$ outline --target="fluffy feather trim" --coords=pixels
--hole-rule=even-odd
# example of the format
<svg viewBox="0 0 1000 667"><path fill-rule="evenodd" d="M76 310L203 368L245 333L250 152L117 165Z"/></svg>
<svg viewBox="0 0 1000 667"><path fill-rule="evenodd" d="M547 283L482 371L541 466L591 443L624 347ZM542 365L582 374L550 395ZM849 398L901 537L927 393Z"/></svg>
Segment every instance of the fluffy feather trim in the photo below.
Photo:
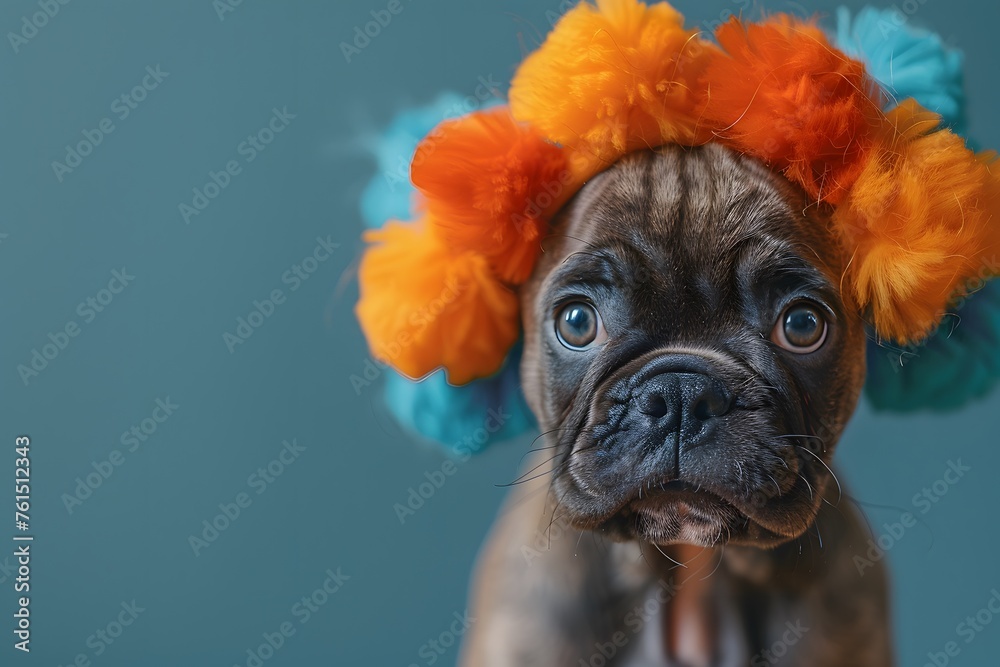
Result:
<svg viewBox="0 0 1000 667"><path fill-rule="evenodd" d="M975 155L958 135L938 127L939 117L909 99L887 115L891 133L867 157L858 178L845 202L835 210L834 219L845 235L854 255L847 272L848 284L861 308L869 308L878 335L903 343L917 342L937 327L951 302L965 294L971 285L997 274L1000 264L1000 181L993 155Z"/></svg>
<svg viewBox="0 0 1000 667"><path fill-rule="evenodd" d="M538 130L514 121L505 106L441 123L418 147L411 166L411 179L423 195L431 223L445 240L457 250L471 250L488 257L499 278L518 285L529 277L540 250L540 240L548 215L573 193L565 186L569 177L564 151L544 139Z"/></svg>
<svg viewBox="0 0 1000 667"><path fill-rule="evenodd" d="M464 384L497 371L520 333L518 297L495 277L484 257L472 251L454 252L434 231L434 227L424 220L413 224L389 222L382 229L366 231L365 240L373 244L367 249L359 268L360 297L355 311L373 355L413 379L418 379L443 366L451 383Z"/></svg>
<svg viewBox="0 0 1000 667"><path fill-rule="evenodd" d="M689 144L695 141L701 92L698 85L713 46L699 38L696 30L684 30L682 15L665 2L649 6L635 0L597 0L596 7L584 2L567 11L542 45L521 64L511 84L510 99L513 116L539 128L548 138L564 146L595 157L606 166L630 150L658 146L670 142Z"/></svg>
<svg viewBox="0 0 1000 667"><path fill-rule="evenodd" d="M735 18L717 28L716 36L724 51L713 56L706 70L708 93L702 121L713 128L717 139L761 159L801 186L812 199L835 204L842 200L861 168L863 158L871 146L871 128L879 125L882 114L876 86L866 75L864 65L833 48L817 26L780 14L760 24L746 24Z"/></svg>

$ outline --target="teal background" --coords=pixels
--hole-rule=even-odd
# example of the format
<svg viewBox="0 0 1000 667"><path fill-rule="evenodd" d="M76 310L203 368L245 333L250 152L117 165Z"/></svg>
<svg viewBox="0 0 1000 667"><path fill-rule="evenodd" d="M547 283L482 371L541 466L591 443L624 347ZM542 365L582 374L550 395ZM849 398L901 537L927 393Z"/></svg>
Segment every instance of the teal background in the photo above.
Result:
<svg viewBox="0 0 1000 667"><path fill-rule="evenodd" d="M16 53L6 36L40 8L34 1L9 0L0 5L0 194L0 296L4 318L0 348L0 480L0 562L0 665L69 665L82 653L94 666L247 665L247 651L288 621L296 630L264 665L430 665L426 644L465 612L468 575L479 545L531 439L493 445L457 470L402 526L393 509L446 460L438 449L406 439L380 406L378 383L355 392L349 376L364 373L367 351L352 315L361 223L356 203L375 166L367 150L379 129L406 105L428 103L441 89L473 94L481 75L506 82L524 51L536 45L560 3L523 0L402 0L403 9L349 64L338 46L389 2L243 2L220 18L212 2L69 2ZM959 642L955 665L994 665L1000 650L1000 618L966 641L956 626L982 608L1000 583L997 533L1000 393L958 413L897 418L860 409L837 452L843 478L878 527L914 509L913 496L941 478L951 459L972 468L890 549L900 664L920 665L949 641ZM1000 8L995 2L912 1L913 21L931 26L966 51L971 133L982 146L1000 146L995 40ZM32 437L32 653L13 650L13 439L24 432ZM243 166L225 189L187 225L177 209L232 158ZM107 116L116 128L60 183L50 165ZM276 288L286 299L232 354L222 337ZM197 556L188 538L244 491L252 502ZM72 320L81 330L27 385L16 370ZM125 460L85 501L68 512L63 497L117 449ZM76 309L123 267L136 278L90 323ZM267 124L274 107L296 114L283 131L249 164L238 145ZM341 244L296 291L281 279L285 271L314 251L319 236ZM158 64L169 75L122 121L111 104ZM747 2L677 0L690 23L705 25L752 5ZM351 578L303 624L292 607L338 569ZM152 415L157 398L179 406L134 453L121 443L123 433ZM99 655L87 639L133 601L145 611ZM284 439L306 449L260 492L247 479L279 455ZM767 9L804 12L802 5L775 0ZM433 655L435 664L453 664L457 649ZM808 9L830 14L836 3L816 2Z"/></svg>

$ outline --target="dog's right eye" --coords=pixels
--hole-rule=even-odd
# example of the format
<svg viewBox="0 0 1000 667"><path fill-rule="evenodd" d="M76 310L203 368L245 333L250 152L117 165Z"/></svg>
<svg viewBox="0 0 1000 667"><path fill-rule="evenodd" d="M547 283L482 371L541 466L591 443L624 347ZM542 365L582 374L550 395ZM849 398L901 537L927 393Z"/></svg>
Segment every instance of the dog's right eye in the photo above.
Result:
<svg viewBox="0 0 1000 667"><path fill-rule="evenodd" d="M564 346L570 349L577 350L585 349L595 343L602 342L607 337L599 314L593 306L585 302L576 301L567 304L559 310L556 316L555 326L557 337Z"/></svg>

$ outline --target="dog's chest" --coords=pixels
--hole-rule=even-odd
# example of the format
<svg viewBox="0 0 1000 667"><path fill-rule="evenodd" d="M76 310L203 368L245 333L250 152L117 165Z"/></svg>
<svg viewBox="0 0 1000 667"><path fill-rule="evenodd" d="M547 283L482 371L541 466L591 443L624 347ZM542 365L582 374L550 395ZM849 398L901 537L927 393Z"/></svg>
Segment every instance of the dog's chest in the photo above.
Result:
<svg viewBox="0 0 1000 667"><path fill-rule="evenodd" d="M642 624L637 619L631 627L636 636L623 653L620 662L615 664L620 667L746 667L750 656L744 633L744 626L725 582L718 581L713 584L711 614L697 614L692 610L674 606L679 590L668 591L669 596L664 594L664 588L658 584L649 590L635 618L642 617ZM664 629L670 624L677 622L681 633L698 634L712 638L711 646L686 660L681 660L668 654L667 639L670 633ZM692 616L713 616L716 620L712 627L702 628L693 627L700 620ZM670 618L673 613L688 614L686 618L680 619ZM690 641L686 652L691 653Z"/></svg>

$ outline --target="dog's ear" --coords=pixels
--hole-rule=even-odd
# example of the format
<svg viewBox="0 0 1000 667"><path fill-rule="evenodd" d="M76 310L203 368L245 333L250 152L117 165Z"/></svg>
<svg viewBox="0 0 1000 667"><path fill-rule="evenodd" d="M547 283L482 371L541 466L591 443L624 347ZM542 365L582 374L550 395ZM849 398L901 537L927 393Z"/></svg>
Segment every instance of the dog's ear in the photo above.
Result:
<svg viewBox="0 0 1000 667"><path fill-rule="evenodd" d="M387 408L397 422L409 435L425 439L463 453L481 451L487 445L517 437L535 428L535 418L524 402L519 373L521 346L517 345L511 351L502 368L495 375L460 386L450 385L440 369L416 383L369 358L351 378L352 387L359 393L380 382ZM378 169L365 188L361 202L361 213L367 228L380 228L387 220L408 218L417 193L409 178L409 166L418 143L443 119L466 109L466 97L448 91L438 96L434 102L425 106L401 111L369 148L377 160ZM482 105L487 108L500 103L492 98Z"/></svg>

